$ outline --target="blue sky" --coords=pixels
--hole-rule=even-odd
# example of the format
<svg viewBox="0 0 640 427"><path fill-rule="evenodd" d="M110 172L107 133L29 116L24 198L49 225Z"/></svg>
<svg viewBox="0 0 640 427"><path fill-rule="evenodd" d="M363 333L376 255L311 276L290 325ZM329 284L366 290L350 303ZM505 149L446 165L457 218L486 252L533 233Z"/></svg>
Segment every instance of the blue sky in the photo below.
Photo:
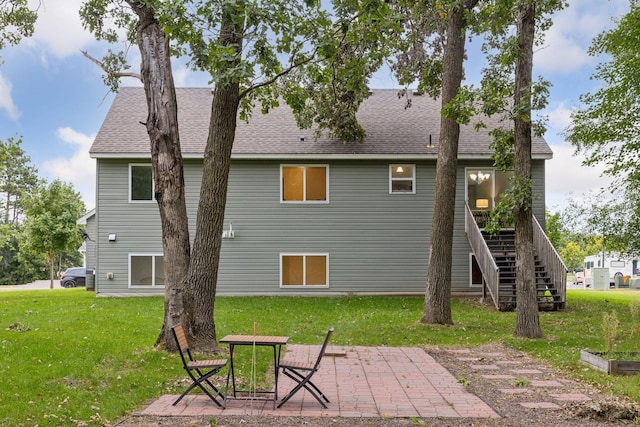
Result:
<svg viewBox="0 0 640 427"><path fill-rule="evenodd" d="M0 67L0 140L22 135L23 148L42 177L48 180L58 178L73 184L81 194L88 209L95 206L95 161L89 158L88 151L113 99L101 78L100 70L79 52L84 49L99 58L106 47L94 41L90 34L83 29L78 16L81 0L45 0L41 6L35 35L18 46L8 48L0 53L4 62ZM561 133L568 123L571 109L579 105L579 95L597 87L598 83L590 79L598 60L587 55L587 50L594 36L613 25L612 19L628 11L628 0L571 0L568 8L554 16L554 25L547 34L545 44L536 53L534 59L535 72L542 75L552 83L549 106L543 113L549 118L549 128L545 136L554 151L554 159L547 163L547 206L553 210L563 208L568 198L579 199L583 193L609 186L610 180L600 177L600 169L581 166L580 157L574 157L573 148L564 142ZM181 65L173 63L177 86L207 86L207 77L191 73ZM374 88L398 87L389 73L380 71L370 84ZM469 66L466 71L468 79L473 80L479 70ZM132 48L130 58L133 65L139 63L138 53ZM140 85L135 80L123 80L123 85Z"/></svg>

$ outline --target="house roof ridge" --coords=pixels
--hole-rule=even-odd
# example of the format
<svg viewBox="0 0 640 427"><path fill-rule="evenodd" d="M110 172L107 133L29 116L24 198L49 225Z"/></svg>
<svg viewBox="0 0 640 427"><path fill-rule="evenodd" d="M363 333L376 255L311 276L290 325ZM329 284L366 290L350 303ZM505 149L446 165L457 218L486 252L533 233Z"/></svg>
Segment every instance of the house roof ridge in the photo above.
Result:
<svg viewBox="0 0 640 427"><path fill-rule="evenodd" d="M345 143L322 136L318 139L314 138L315 129L299 129L291 110L286 104L275 108L264 116L258 107L248 122L238 121L232 157L241 158L309 157L328 158L384 158L388 157L407 158L436 158L438 140L440 132L440 101L427 95L417 95L410 88L404 96L397 97L403 88L374 88L371 95L363 103L358 112L358 118L367 135L363 143ZM143 88L138 86L123 86L116 96L90 150L91 156L96 158L132 156L149 156L149 141L146 129L141 123L146 122L147 112L146 99ZM210 87L176 87L181 148L185 158L202 156L208 135L212 93ZM490 146L492 139L487 132L499 122L496 118L487 118L488 128L476 131L472 125L461 126L459 148L459 159L489 158L492 153ZM534 137L532 151L534 158L552 158L552 151L543 138ZM405 98L412 98L411 107L407 108ZM433 144L429 148L429 137Z"/></svg>

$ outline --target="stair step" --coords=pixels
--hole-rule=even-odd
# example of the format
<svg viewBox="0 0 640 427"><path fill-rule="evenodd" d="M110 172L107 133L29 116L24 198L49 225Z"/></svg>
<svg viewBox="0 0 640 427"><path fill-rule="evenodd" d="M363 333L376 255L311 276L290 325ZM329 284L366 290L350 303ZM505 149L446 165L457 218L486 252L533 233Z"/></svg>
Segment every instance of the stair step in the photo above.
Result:
<svg viewBox="0 0 640 427"><path fill-rule="evenodd" d="M516 255L515 232L512 228L508 230L503 230L496 235L492 235L483 231L482 233L486 243L499 270L498 299L498 305L501 310L513 310L516 306ZM534 267L533 271L536 290L536 296L538 303L540 309L557 309L565 307L558 290L554 287L548 274L540 258L534 253Z"/></svg>

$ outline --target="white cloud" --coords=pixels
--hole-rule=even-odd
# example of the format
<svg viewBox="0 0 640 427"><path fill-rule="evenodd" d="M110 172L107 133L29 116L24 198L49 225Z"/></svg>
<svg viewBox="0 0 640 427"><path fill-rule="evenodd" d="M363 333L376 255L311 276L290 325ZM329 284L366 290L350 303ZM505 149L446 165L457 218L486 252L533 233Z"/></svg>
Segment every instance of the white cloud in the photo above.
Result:
<svg viewBox="0 0 640 427"><path fill-rule="evenodd" d="M176 67L173 72L174 84L178 87L187 87L187 82L188 78L191 73L191 71L186 68L182 67Z"/></svg>
<svg viewBox="0 0 640 427"><path fill-rule="evenodd" d="M68 127L57 129L57 137L65 143L73 146L73 154L69 157L59 157L48 160L43 163L43 168L48 174L65 182L72 183L77 191L79 191L88 210L95 206L95 181L96 165L95 160L90 158L89 153L90 147L96 135L87 135L76 131Z"/></svg>
<svg viewBox="0 0 640 427"><path fill-rule="evenodd" d="M20 113L14 103L11 95L12 87L11 83L5 78L0 73L0 110L5 110L11 120L17 121L20 115Z"/></svg>
<svg viewBox="0 0 640 427"><path fill-rule="evenodd" d="M534 59L536 68L544 73L548 72L571 73L583 68L592 66L597 60L587 54L587 50L591 44L594 37L605 29L613 27L612 19L628 11L628 0L612 0L608 1L596 0L571 0L569 7L553 15L553 25L548 31L545 37L544 47L537 52Z"/></svg>
<svg viewBox="0 0 640 427"><path fill-rule="evenodd" d="M548 143L552 145L564 143L563 133L571 123L571 112L573 111L573 107L568 107L566 102L561 102L552 109L546 109L541 113L548 119L548 130L545 137Z"/></svg>
<svg viewBox="0 0 640 427"><path fill-rule="evenodd" d="M584 155L575 153L575 148L569 144L565 143L559 145L552 145L553 159L546 162L546 204L553 212L566 208L570 199L582 201L588 193L606 193L611 185L612 178L602 176L603 166L582 166Z"/></svg>
<svg viewBox="0 0 640 427"><path fill-rule="evenodd" d="M38 17L33 38L28 41L29 44L43 48L55 57L62 58L75 54L95 40L89 32L83 28L79 14L83 0L30 0L30 7L38 7Z"/></svg>
<svg viewBox="0 0 640 427"><path fill-rule="evenodd" d="M572 108L567 108L566 104L562 101L555 109L547 111L547 118L548 116L550 126L561 129L565 129L571 122L571 118Z"/></svg>
<svg viewBox="0 0 640 427"><path fill-rule="evenodd" d="M175 87L207 87L212 86L209 82L211 79L208 73L198 71L194 71L186 65L184 58L180 58L176 59L172 59L172 64Z"/></svg>
<svg viewBox="0 0 640 427"><path fill-rule="evenodd" d="M570 73L592 63L594 59L588 56L586 50L588 46L577 44L576 41L569 38L566 33L561 32L558 28L552 27L547 34L545 44L540 50L536 51L534 60L536 68L543 73L548 72L555 72Z"/></svg>

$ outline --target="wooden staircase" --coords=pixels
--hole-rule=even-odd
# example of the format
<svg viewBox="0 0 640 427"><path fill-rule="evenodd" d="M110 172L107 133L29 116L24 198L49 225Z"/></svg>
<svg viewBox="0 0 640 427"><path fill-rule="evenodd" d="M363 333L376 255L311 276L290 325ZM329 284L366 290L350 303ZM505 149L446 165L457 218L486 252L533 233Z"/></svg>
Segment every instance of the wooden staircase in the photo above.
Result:
<svg viewBox="0 0 640 427"><path fill-rule="evenodd" d="M516 306L516 259L515 236L514 230L505 229L494 235L482 232L486 244L498 268L498 297L497 306L502 311L513 311ZM557 289L537 254L535 254L535 280L539 310L550 311L564 308L564 297L561 290Z"/></svg>

